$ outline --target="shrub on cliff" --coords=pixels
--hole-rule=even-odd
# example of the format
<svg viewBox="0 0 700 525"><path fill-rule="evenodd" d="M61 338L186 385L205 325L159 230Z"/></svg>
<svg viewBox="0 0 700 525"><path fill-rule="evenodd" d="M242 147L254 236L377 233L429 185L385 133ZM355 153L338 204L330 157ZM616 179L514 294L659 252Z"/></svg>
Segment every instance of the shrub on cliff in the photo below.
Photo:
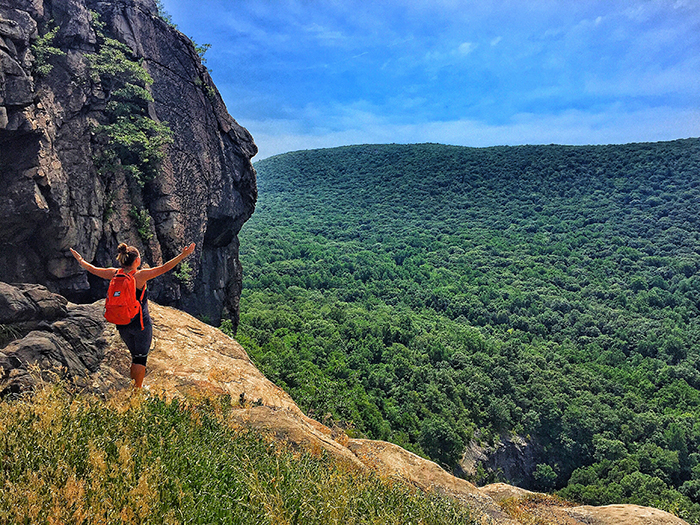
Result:
<svg viewBox="0 0 700 525"><path fill-rule="evenodd" d="M50 30L47 30L44 34L38 37L31 47L32 52L35 58L32 68L33 73L39 77L48 75L53 70L53 66L50 62L52 57L65 56L65 52L54 46L54 40L60 27L54 27Z"/></svg>
<svg viewBox="0 0 700 525"><path fill-rule="evenodd" d="M95 130L97 142L105 143L96 156L96 163L102 171L122 169L135 184L141 188L156 176L165 154L164 147L173 142L172 133L167 123L155 121L148 115L148 104L154 100L148 88L154 81L138 60L132 57L132 53L128 46L106 34L104 25L96 12L91 13L97 39L97 53L87 55L92 81L100 86L105 95L105 112L107 123L99 125Z"/></svg>

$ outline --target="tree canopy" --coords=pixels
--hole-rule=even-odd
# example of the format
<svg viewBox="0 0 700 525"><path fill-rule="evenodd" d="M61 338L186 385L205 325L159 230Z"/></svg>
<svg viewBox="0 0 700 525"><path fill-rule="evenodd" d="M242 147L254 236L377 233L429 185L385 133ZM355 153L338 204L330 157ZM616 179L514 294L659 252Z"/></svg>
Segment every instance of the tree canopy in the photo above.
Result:
<svg viewBox="0 0 700 525"><path fill-rule="evenodd" d="M537 490L558 489L563 496L585 503L629 502L665 508L695 523L700 517L700 321L700 242L697 204L700 200L700 139L673 142L603 146L526 146L477 149L439 145L367 145L289 153L256 162L260 201L240 235L244 280L239 338L263 373L288 391L305 411L358 435L389 440L454 469L469 441L492 443L508 433L526 437L538 450L536 469L514 482Z"/></svg>

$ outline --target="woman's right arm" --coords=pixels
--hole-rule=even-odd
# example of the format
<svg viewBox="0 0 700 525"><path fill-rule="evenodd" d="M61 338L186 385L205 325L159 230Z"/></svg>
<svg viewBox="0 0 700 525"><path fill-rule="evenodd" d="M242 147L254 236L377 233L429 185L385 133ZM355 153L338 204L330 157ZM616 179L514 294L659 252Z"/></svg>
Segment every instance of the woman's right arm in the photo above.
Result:
<svg viewBox="0 0 700 525"><path fill-rule="evenodd" d="M191 243L190 245L184 248L180 254L162 265L152 268L143 269L139 271L136 277L137 281L137 287L140 287L144 283L149 280L159 276L171 270L179 263L194 252L195 247L195 243Z"/></svg>
<svg viewBox="0 0 700 525"><path fill-rule="evenodd" d="M78 252L71 248L70 250L75 259L77 260L80 266L89 272L97 276L108 280L112 278L118 270L115 268L105 268L97 267L87 262L83 258Z"/></svg>

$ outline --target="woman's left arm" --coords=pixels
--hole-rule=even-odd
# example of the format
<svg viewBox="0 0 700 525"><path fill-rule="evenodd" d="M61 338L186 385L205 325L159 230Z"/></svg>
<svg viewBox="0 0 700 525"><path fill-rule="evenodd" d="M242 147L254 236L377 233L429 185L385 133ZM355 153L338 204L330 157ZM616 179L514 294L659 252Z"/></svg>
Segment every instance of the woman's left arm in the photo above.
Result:
<svg viewBox="0 0 700 525"><path fill-rule="evenodd" d="M70 251L81 267L93 274L104 279L110 280L118 270L115 268L107 268L97 267L91 264L84 260L82 256L76 251L70 247Z"/></svg>

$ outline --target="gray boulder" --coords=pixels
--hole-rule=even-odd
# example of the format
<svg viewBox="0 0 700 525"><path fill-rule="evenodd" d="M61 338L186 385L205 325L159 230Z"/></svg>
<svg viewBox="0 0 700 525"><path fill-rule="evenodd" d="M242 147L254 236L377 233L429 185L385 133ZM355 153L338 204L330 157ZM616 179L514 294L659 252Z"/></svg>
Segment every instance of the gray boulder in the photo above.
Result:
<svg viewBox="0 0 700 525"><path fill-rule="evenodd" d="M0 282L0 329L5 336L0 349L0 397L31 390L39 379L57 376L71 382L75 386L85 388L91 385L90 374L97 371L104 356L106 342L103 335L105 324L101 307L94 305L76 305L38 285L24 285L14 286Z"/></svg>

